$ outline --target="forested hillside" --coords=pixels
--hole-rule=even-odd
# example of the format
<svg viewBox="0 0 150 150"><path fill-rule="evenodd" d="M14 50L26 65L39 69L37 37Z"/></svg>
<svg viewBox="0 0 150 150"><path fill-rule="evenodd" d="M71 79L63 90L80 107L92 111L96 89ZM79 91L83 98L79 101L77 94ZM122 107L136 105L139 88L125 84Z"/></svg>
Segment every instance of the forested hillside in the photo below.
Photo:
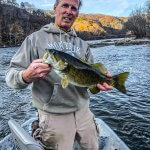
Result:
<svg viewBox="0 0 150 150"><path fill-rule="evenodd" d="M0 46L13 46L21 44L25 37L35 31L39 30L42 26L51 22L55 19L51 17L52 11L48 11L44 12L43 10L31 8L25 8L17 6L5 4L0 3ZM86 40L98 39L102 38L106 38L121 37L125 36L126 32L124 29L124 24L127 20L128 19L123 17L119 18L120 17L107 16L100 14L80 14L78 18L76 20L73 26L73 27L77 32L78 35L82 38Z"/></svg>
<svg viewBox="0 0 150 150"><path fill-rule="evenodd" d="M92 39L103 38L120 37L121 37L125 36L126 32L124 29L124 24L127 20L128 19L124 17L118 18L120 17L108 16L107 16L99 14L80 14L78 18L76 20L73 26L75 29L79 34L82 38Z"/></svg>

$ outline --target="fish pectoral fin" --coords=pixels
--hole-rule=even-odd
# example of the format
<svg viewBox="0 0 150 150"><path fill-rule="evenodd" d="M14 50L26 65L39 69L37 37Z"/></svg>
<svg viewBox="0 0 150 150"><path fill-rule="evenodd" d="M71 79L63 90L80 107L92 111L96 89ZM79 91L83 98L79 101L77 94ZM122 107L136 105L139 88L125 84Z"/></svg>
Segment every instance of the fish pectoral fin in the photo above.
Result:
<svg viewBox="0 0 150 150"><path fill-rule="evenodd" d="M106 74L107 70L107 68L101 63L94 63L96 64L92 64L90 65L99 70L100 70L101 73Z"/></svg>
<svg viewBox="0 0 150 150"><path fill-rule="evenodd" d="M59 60L56 65L57 67L58 68L60 69L58 70L63 70L67 67L68 63L61 60Z"/></svg>
<svg viewBox="0 0 150 150"><path fill-rule="evenodd" d="M91 93L94 94L98 94L96 93L100 92L100 89L95 86L91 86L88 88Z"/></svg>
<svg viewBox="0 0 150 150"><path fill-rule="evenodd" d="M67 87L69 83L67 79L68 78L65 78L61 80L61 82L62 88L66 88Z"/></svg>

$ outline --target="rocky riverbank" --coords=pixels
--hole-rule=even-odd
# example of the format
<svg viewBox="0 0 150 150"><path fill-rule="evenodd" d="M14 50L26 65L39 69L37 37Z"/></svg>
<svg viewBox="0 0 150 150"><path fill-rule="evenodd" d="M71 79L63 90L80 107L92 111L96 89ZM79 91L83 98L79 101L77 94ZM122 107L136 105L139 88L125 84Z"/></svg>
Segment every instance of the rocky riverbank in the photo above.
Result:
<svg viewBox="0 0 150 150"><path fill-rule="evenodd" d="M118 46L122 46L137 45L150 45L150 39L147 38L143 39L127 38L123 38L119 39L108 39L102 40L92 41L88 41L88 43L92 49L93 48L106 46L113 45Z"/></svg>
<svg viewBox="0 0 150 150"><path fill-rule="evenodd" d="M150 39L147 38L143 39L127 38L118 38L120 39L116 38L118 39L114 38L116 39L109 39L97 40L93 40L87 41L87 42L91 48L94 48L107 46L112 45L118 46L122 46L137 45L150 45ZM0 48L13 47L20 46L20 44L16 45L11 45L13 46L5 45L1 45Z"/></svg>
<svg viewBox="0 0 150 150"><path fill-rule="evenodd" d="M124 39L116 41L115 40L115 44L114 42L115 46L121 46L119 45L123 46L134 45L148 45L146 44L150 45L150 39L146 38L142 39L134 39L130 38L132 39L128 38L126 39Z"/></svg>

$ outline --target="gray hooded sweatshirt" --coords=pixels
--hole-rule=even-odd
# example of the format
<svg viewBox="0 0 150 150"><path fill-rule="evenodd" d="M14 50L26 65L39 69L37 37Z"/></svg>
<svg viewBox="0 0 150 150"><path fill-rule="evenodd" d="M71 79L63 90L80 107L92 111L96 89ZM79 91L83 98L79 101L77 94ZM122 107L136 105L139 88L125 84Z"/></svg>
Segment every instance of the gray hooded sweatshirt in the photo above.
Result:
<svg viewBox="0 0 150 150"><path fill-rule="evenodd" d="M31 63L34 59L38 59L43 57L46 48L51 48L65 52L72 55L77 58L92 62L92 56L88 44L84 41L77 37L75 32L76 31L72 30L66 33L51 23L45 26L38 31L30 35L26 38L17 52L13 57L11 61L8 69L6 75L6 82L9 87L17 89L25 88L29 85L23 81L22 77L22 73ZM33 82L32 87L32 98L33 106L37 108L47 112L61 114L74 112L89 104L88 100L89 96L86 88L79 87L69 84L67 88L63 89L60 84L61 78L55 73L53 68L50 73L42 80L38 80Z"/></svg>

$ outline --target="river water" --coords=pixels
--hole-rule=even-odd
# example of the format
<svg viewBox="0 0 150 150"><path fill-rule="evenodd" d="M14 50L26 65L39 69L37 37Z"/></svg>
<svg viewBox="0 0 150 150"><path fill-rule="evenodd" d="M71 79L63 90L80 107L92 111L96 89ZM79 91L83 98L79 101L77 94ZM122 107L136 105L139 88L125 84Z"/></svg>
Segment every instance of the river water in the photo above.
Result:
<svg viewBox="0 0 150 150"><path fill-rule="evenodd" d="M124 46L116 46L112 45L98 48L93 48L92 52L94 56L95 62L102 62L113 75L125 71L129 71L130 73L129 77L126 83L127 95L121 93L114 89L108 92L101 92L95 95L91 95L91 101L90 105L91 109L97 117L102 118L118 135L132 150L150 150L150 45ZM14 90L7 87L4 78L6 70L9 64L11 58L18 48L0 48L0 140L10 132L8 127L7 122L10 118L17 120L20 124L24 122L35 115L34 109L32 108L31 99L30 86L26 89L22 90Z"/></svg>

